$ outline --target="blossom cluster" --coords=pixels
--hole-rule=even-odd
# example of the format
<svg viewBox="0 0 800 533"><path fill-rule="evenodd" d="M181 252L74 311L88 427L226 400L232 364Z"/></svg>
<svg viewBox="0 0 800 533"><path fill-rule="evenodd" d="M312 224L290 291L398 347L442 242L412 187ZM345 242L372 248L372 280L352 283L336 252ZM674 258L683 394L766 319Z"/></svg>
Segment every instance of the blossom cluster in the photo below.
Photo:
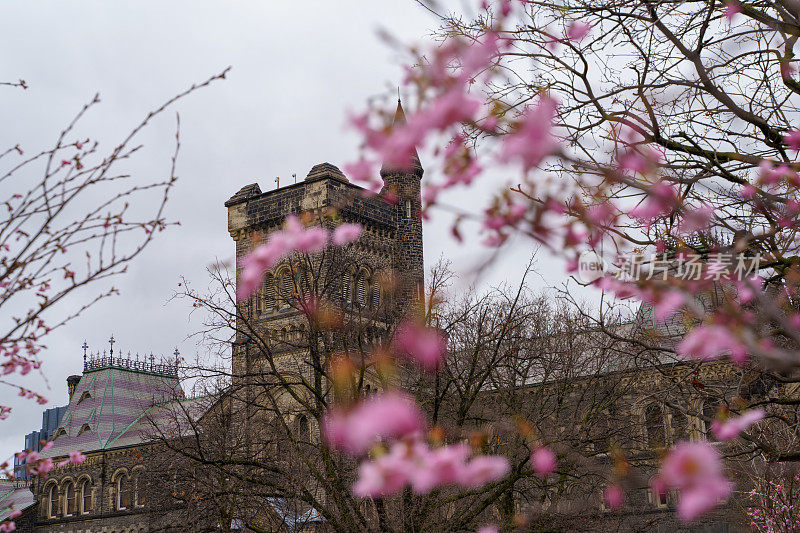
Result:
<svg viewBox="0 0 800 533"><path fill-rule="evenodd" d="M318 226L305 227L297 217L291 215L286 218L283 230L273 232L266 243L257 247L240 261L240 265L242 270L237 283L237 296L240 300L248 298L262 283L264 272L273 267L280 259L294 251L311 254L319 252L327 245L329 238L338 247L354 241L358 239L364 228L357 224L347 223L340 224L330 237L328 229Z"/></svg>

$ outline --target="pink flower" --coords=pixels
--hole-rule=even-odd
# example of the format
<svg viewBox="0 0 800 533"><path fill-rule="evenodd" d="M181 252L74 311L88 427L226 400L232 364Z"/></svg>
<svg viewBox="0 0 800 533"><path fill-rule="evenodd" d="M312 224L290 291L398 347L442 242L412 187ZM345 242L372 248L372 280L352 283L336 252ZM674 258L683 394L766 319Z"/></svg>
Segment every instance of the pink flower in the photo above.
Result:
<svg viewBox="0 0 800 533"><path fill-rule="evenodd" d="M724 354L729 353L732 360L741 365L747 358L745 347L733 335L731 331L721 325L701 325L689 332L677 346L677 353L682 356L694 359L705 360L717 359Z"/></svg>
<svg viewBox="0 0 800 533"><path fill-rule="evenodd" d="M605 226L611 223L615 218L616 207L611 202L605 201L587 208L585 214L587 221L592 224L598 226Z"/></svg>
<svg viewBox="0 0 800 533"><path fill-rule="evenodd" d="M587 23L580 21L574 21L569 25L567 29L566 34L567 39L573 41L578 42L588 35L592 28L592 26Z"/></svg>
<svg viewBox="0 0 800 533"><path fill-rule="evenodd" d="M397 327L394 338L393 347L396 354L414 361L426 370L433 371L437 369L445 358L447 351L447 340L440 330L424 326L408 320Z"/></svg>
<svg viewBox="0 0 800 533"><path fill-rule="evenodd" d="M468 445L462 443L427 451L425 445L419 445L417 449L420 461L411 477L412 487L417 494L424 494L440 485L459 482L465 478L464 468L466 460L470 454L470 449Z"/></svg>
<svg viewBox="0 0 800 533"><path fill-rule="evenodd" d="M717 439L721 441L727 441L732 440L738 437L740 433L754 423L764 418L766 412L762 409L754 409L746 412L742 415L738 417L729 419L723 423L718 420L713 420L711 428Z"/></svg>
<svg viewBox="0 0 800 533"><path fill-rule="evenodd" d="M542 96L537 105L528 107L516 131L506 136L503 145L501 153L501 160L505 161L514 160L520 160L526 171L538 165L543 159L557 150L558 144L552 132L552 124L555 116L557 105L553 98Z"/></svg>
<svg viewBox="0 0 800 533"><path fill-rule="evenodd" d="M675 291L671 291L664 293L659 293L659 299L653 303L655 318L658 321L663 321L673 315L684 303L684 297L682 293Z"/></svg>
<svg viewBox="0 0 800 533"><path fill-rule="evenodd" d="M625 500L625 494L623 490L619 485L611 484L606 487L604 491L604 500L606 504L610 509L617 510L621 508Z"/></svg>
<svg viewBox="0 0 800 533"><path fill-rule="evenodd" d="M12 532L16 530L16 527L14 522L6 521L1 523L0 524L0 532Z"/></svg>
<svg viewBox="0 0 800 533"><path fill-rule="evenodd" d="M505 457L499 456L490 456L482 455L474 458L465 465L460 474L460 484L466 487L471 488L479 487L498 480L504 477L509 472L510 468L509 462Z"/></svg>
<svg viewBox="0 0 800 533"><path fill-rule="evenodd" d="M352 223L345 223L338 226L333 233L332 240L333 244L337 246L341 246L355 241L359 238L363 231L363 227L361 225Z"/></svg>
<svg viewBox="0 0 800 533"><path fill-rule="evenodd" d="M47 458L40 460L29 470L32 475L39 475L44 476L54 468L53 462L51 458ZM30 463L30 458L28 462ZM30 454L31 456L34 454Z"/></svg>
<svg viewBox="0 0 800 533"><path fill-rule="evenodd" d="M400 446L396 446L386 455L380 457L373 461L364 461L359 468L359 476L353 487L353 494L359 497L381 497L395 494L404 488L408 482L408 473L413 469Z"/></svg>
<svg viewBox="0 0 800 533"><path fill-rule="evenodd" d="M684 520L693 520L716 505L730 494L732 487L731 483L724 477L719 453L712 445L706 442L681 442L671 451L662 463L660 474L660 481L664 487L677 489L681 493L677 508L679 516Z"/></svg>
<svg viewBox="0 0 800 533"><path fill-rule="evenodd" d="M83 463L85 461L86 457L81 452L77 451L73 451L69 452L69 461L73 464L79 465Z"/></svg>
<svg viewBox="0 0 800 533"><path fill-rule="evenodd" d="M388 392L383 394L374 396L362 402L348 412L342 412L337 410L329 411L325 416L322 424L323 434L329 446L357 455L364 453L379 439L393 439L411 435L424 430L426 426L424 414L413 399L399 392Z"/></svg>
<svg viewBox="0 0 800 533"><path fill-rule="evenodd" d="M676 206L677 196L671 184L663 182L658 182L651 187L645 200L630 211L631 216L644 222L648 229L655 218L670 212Z"/></svg>
<svg viewBox="0 0 800 533"><path fill-rule="evenodd" d="M242 300L248 298L262 284L264 272L274 266L282 257L295 250L311 254L321 251L327 243L328 233L326 229L316 226L305 228L295 215L290 215L286 217L284 229L271 234L266 244L259 246L239 262L242 268L237 284L237 299Z"/></svg>
<svg viewBox="0 0 800 533"><path fill-rule="evenodd" d="M484 525L476 532L479 533L498 533L498 529L496 526L492 525Z"/></svg>
<svg viewBox="0 0 800 533"><path fill-rule="evenodd" d="M723 16L727 21L728 23L732 23L734 18L737 14L741 12L741 5L734 0L730 0L725 3L725 7L723 12Z"/></svg>
<svg viewBox="0 0 800 533"><path fill-rule="evenodd" d="M324 228L318 227L311 227L296 236L295 249L302 252L310 254L316 253L324 249L328 236L328 232Z"/></svg>
<svg viewBox="0 0 800 533"><path fill-rule="evenodd" d="M465 83L472 79L476 74L485 69L497 58L502 44L508 42L501 39L497 33L493 31L488 31L485 35L482 41L478 41L470 44L462 54L460 58L461 70L459 77L460 82ZM511 6L508 1L503 4Z"/></svg>
<svg viewBox="0 0 800 533"><path fill-rule="evenodd" d="M722 478L712 483L708 483L703 485L690 487L682 491L680 497L677 507L677 511L680 518L685 521L692 521L716 506L730 495L732 488L730 482Z"/></svg>
<svg viewBox="0 0 800 533"><path fill-rule="evenodd" d="M787 146L793 150L800 150L800 129L796 129L788 132L783 138L784 142Z"/></svg>
<svg viewBox="0 0 800 533"><path fill-rule="evenodd" d="M343 169L345 174L354 181L364 183L368 190L373 193L379 191L383 184L375 169L376 163L365 159L361 159L356 162L345 164Z"/></svg>
<svg viewBox="0 0 800 533"><path fill-rule="evenodd" d="M686 209L682 212L682 218L677 229L682 233L687 234L705 230L709 227L714 218L714 214L715 210L713 206L703 203L699 207Z"/></svg>
<svg viewBox="0 0 800 533"><path fill-rule="evenodd" d="M555 455L550 449L544 446L540 446L533 451L530 458L533 470L539 478L546 478L555 471L557 463Z"/></svg>

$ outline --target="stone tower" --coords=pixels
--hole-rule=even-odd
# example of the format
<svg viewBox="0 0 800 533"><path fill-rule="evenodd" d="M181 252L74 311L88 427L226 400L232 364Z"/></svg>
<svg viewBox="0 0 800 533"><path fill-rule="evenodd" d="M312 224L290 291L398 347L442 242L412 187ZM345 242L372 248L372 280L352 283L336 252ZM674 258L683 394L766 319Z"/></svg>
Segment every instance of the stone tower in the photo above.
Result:
<svg viewBox="0 0 800 533"><path fill-rule="evenodd" d="M424 276L421 189L421 180L424 172L416 150L413 150L408 165L393 165L385 163L381 169L380 174L384 182L382 193L396 196L396 220L397 234L394 245L395 268L401 285L400 292L401 301L419 305L424 297ZM406 118L399 98L392 127L405 126Z"/></svg>
<svg viewBox="0 0 800 533"><path fill-rule="evenodd" d="M414 309L413 303L421 297L424 284L420 183L423 171L415 151L412 165L407 168L394 168L387 164L379 172L385 184L381 195L375 195L354 184L335 166L329 163L315 164L304 180L265 192L255 183L244 186L225 203L228 210L228 229L236 245L237 264L273 231L280 230L287 215L299 216L308 224L322 225L332 230L342 222L359 223L364 229L360 239L338 252L330 248L314 257L295 255L285 258L265 275L263 288L240 306L248 311L250 319L270 342L269 351L289 366L303 360L310 346L303 346L303 341L309 333L307 320L296 304L307 291L338 307L344 316L343 335L366 334L368 344L382 340L391 333L393 323ZM254 348L252 344L234 351L244 357L234 356L234 372L246 370L243 364ZM398 104L394 124L402 124L405 120L402 106ZM341 344L347 340L333 340L334 347L326 344L326 351L345 349ZM346 257L337 263L330 260L338 253ZM307 286L326 277L325 285ZM237 338L238 343L252 334L244 334Z"/></svg>

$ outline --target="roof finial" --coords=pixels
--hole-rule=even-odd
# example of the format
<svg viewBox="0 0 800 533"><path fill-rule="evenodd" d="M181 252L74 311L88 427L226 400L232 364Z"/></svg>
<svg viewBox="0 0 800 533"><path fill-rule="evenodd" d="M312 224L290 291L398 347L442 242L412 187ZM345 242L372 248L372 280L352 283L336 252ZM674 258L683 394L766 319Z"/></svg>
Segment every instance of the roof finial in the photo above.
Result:
<svg viewBox="0 0 800 533"><path fill-rule="evenodd" d="M177 347L176 347L173 353L175 357L175 366L177 367L179 363L179 359L180 353Z"/></svg>
<svg viewBox="0 0 800 533"><path fill-rule="evenodd" d="M115 340L112 334L109 340L110 348L110 353L109 353L112 365L113 365L113 346L115 342Z"/></svg>
<svg viewBox="0 0 800 533"><path fill-rule="evenodd" d="M401 101L400 91L400 87L398 85L397 87L398 103L402 102Z"/></svg>
<svg viewBox="0 0 800 533"><path fill-rule="evenodd" d="M86 369L87 353L88 345L85 339L84 342L82 346L83 351L84 369L85 370Z"/></svg>

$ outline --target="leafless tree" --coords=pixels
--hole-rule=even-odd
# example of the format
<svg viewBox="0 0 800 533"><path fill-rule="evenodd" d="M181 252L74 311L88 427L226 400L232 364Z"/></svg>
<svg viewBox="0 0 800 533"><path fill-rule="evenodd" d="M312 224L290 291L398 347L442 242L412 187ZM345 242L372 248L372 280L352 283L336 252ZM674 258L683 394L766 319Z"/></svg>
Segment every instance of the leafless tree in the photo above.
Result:
<svg viewBox="0 0 800 533"><path fill-rule="evenodd" d="M116 288L102 283L124 272L128 264L152 242L156 234L172 224L166 217L165 208L170 193L176 181L175 166L180 145L180 120L176 114L175 147L171 165L163 179L147 182L125 172L121 167L144 148L136 140L139 133L177 101L197 90L225 77L227 69L174 96L152 111L109 151L102 150L98 142L77 135L80 120L101 102L97 94L57 136L53 146L29 155L18 145L0 151L0 186L5 196L3 214L0 218L0 308L5 310L0 332L0 348L4 378L0 383L20 390L20 394L46 401L39 393L29 389L17 378L42 364L39 354L49 333L73 320L93 304L116 293ZM80 299L70 301L68 311L60 306L71 294ZM21 81L1 84L26 89L28 84Z"/></svg>

